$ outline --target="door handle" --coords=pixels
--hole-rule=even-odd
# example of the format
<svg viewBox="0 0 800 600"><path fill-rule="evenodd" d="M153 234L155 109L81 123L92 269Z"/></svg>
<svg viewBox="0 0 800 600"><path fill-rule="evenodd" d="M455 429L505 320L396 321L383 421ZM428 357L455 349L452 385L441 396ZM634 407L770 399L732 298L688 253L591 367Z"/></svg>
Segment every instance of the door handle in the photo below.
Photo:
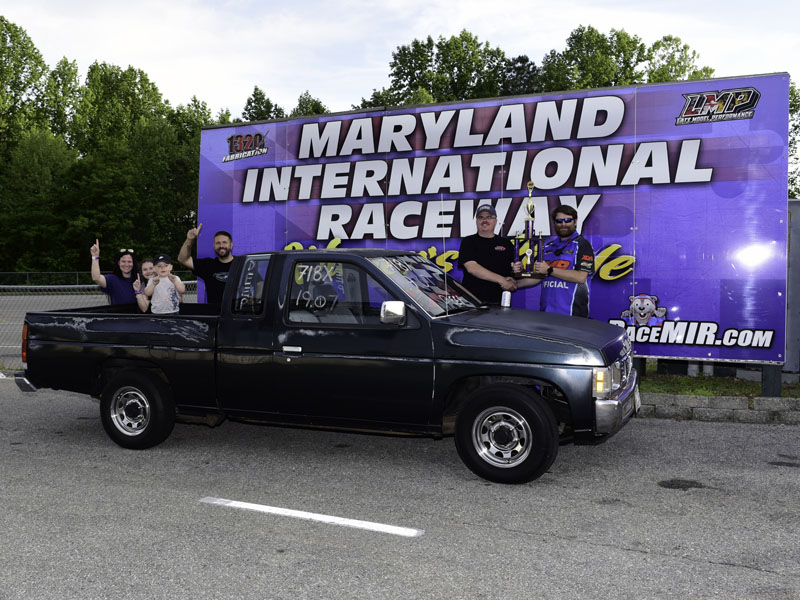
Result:
<svg viewBox="0 0 800 600"><path fill-rule="evenodd" d="M298 354L302 352L302 347L298 346L283 346L281 351L288 353L298 353Z"/></svg>

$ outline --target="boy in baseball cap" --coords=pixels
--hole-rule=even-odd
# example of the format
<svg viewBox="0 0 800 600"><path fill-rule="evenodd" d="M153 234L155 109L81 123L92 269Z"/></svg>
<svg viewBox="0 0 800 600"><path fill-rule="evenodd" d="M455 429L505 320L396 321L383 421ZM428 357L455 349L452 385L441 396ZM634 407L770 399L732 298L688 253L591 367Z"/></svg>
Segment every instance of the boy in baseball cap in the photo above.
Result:
<svg viewBox="0 0 800 600"><path fill-rule="evenodd" d="M145 294L150 298L152 314L178 314L180 302L185 291L185 286L177 275L172 274L172 265L170 257L166 254L161 253L154 256L154 265L156 276L152 278L145 289Z"/></svg>

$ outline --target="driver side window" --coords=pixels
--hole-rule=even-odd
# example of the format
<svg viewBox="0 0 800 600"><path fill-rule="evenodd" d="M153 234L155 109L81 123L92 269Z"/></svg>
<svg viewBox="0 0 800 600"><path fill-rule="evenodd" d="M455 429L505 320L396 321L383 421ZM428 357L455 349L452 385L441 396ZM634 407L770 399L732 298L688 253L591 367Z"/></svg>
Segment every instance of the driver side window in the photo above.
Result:
<svg viewBox="0 0 800 600"><path fill-rule="evenodd" d="M380 309L382 302L393 298L383 286L360 267L350 263L338 262L304 261L295 264L289 297L288 320L292 323L315 323L340 326L380 325Z"/></svg>

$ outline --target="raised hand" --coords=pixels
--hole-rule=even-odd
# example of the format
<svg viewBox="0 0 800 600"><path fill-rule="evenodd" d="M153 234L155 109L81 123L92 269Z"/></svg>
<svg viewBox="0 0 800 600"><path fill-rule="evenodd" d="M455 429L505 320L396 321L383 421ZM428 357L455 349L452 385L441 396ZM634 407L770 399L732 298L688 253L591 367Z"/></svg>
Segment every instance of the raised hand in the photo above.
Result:
<svg viewBox="0 0 800 600"><path fill-rule="evenodd" d="M100 240L96 239L95 244L91 246L90 251L92 257L99 257L99 241Z"/></svg>
<svg viewBox="0 0 800 600"><path fill-rule="evenodd" d="M133 286L134 291L139 292L141 291L141 283L140 276L137 274L136 280L134 281Z"/></svg>
<svg viewBox="0 0 800 600"><path fill-rule="evenodd" d="M202 223L195 228L188 230L186 238L188 240L193 240L197 239L200 233L202 227Z"/></svg>

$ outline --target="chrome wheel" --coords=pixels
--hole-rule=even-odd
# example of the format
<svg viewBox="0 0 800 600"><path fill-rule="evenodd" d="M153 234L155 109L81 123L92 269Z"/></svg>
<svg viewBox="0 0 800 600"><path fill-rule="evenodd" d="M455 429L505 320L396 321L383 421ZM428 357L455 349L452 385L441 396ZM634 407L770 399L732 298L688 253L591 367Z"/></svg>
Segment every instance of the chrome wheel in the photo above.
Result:
<svg viewBox="0 0 800 600"><path fill-rule="evenodd" d="M134 387L127 386L119 389L110 404L110 413L111 421L120 432L127 436L137 436L146 430L151 417L151 409L149 401L143 392Z"/></svg>
<svg viewBox="0 0 800 600"><path fill-rule="evenodd" d="M531 451L533 440L531 428L527 420L518 412L507 407L497 406L486 409L473 420L472 441L475 449L479 457L493 466L503 468L509 468L525 461Z"/></svg>

